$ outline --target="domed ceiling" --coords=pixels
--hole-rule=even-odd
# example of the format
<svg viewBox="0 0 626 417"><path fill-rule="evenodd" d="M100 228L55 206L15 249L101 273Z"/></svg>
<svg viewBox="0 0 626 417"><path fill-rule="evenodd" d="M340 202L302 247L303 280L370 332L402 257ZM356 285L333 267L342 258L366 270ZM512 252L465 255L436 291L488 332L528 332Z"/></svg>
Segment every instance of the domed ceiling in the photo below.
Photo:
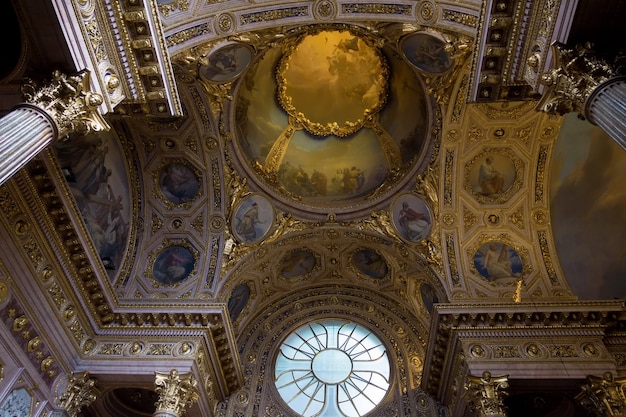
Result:
<svg viewBox="0 0 626 417"><path fill-rule="evenodd" d="M237 91L235 116L237 153L246 171L270 193L295 208L343 213L370 206L399 188L407 173L415 173L424 163L429 150L428 139L431 126L430 105L418 73L392 45L381 45L365 34L346 29L319 29L313 33L289 37L260 56L247 71Z"/></svg>

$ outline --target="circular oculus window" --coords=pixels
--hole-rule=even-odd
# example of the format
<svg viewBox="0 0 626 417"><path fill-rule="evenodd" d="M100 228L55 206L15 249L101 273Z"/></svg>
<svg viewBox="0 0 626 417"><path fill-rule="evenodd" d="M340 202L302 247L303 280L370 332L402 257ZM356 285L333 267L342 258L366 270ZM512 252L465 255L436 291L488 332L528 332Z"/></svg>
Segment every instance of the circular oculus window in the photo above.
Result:
<svg viewBox="0 0 626 417"><path fill-rule="evenodd" d="M372 411L383 399L390 387L390 365L386 347L373 332L356 323L337 319L329 319L306 324L293 332L283 341L276 359L275 370L275 385L280 395L289 407L300 416L341 417L360 417Z"/></svg>

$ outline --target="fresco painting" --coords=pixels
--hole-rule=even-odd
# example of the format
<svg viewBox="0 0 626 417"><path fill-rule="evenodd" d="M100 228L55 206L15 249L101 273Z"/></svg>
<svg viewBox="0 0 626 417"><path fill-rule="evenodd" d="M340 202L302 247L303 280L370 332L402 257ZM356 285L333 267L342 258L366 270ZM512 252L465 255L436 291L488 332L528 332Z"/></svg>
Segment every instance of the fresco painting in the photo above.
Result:
<svg viewBox="0 0 626 417"><path fill-rule="evenodd" d="M553 153L550 189L550 208L552 231L560 266L574 294L581 299L626 299L626 217L626 152L599 128L577 118L576 113L566 115Z"/></svg>
<svg viewBox="0 0 626 417"><path fill-rule="evenodd" d="M283 277L289 279L301 277L311 273L316 265L316 257L309 249L297 249L284 256L281 262L280 272Z"/></svg>
<svg viewBox="0 0 626 417"><path fill-rule="evenodd" d="M401 44L401 48L405 56L409 62L419 69L425 72L439 74L447 71L453 66L453 61L446 49L447 45L445 41L438 37L427 33L417 33L409 36L402 40Z"/></svg>
<svg viewBox="0 0 626 417"><path fill-rule="evenodd" d="M232 322L236 321L239 316L247 304L249 300L250 296L250 288L245 282L236 286L233 290L227 304L228 312Z"/></svg>
<svg viewBox="0 0 626 417"><path fill-rule="evenodd" d="M515 165L511 159L505 155L495 154L488 154L478 159L471 169L470 174L470 178L473 191L484 196L490 197L494 197L502 194L509 190L515 181L516 175Z"/></svg>
<svg viewBox="0 0 626 417"><path fill-rule="evenodd" d="M233 233L239 241L246 243L253 243L262 239L266 236L273 224L274 214L274 210L269 200L261 195L254 194L244 198L239 204L232 217Z"/></svg>
<svg viewBox="0 0 626 417"><path fill-rule="evenodd" d="M282 185L288 190L297 195L327 199L333 197L340 199L347 199L365 195L372 191L382 183L387 176L387 172L385 156L380 150L380 144L372 131L362 130L355 134L353 140L342 140L335 138L327 138L323 144L301 131L295 134L278 173ZM312 151L316 158L311 158Z"/></svg>
<svg viewBox="0 0 626 417"><path fill-rule="evenodd" d="M209 81L214 82L227 82L231 81L240 75L249 65L253 56L253 50L247 45L236 43L230 43L219 47L208 55L208 63L201 68L201 75Z"/></svg>
<svg viewBox="0 0 626 417"><path fill-rule="evenodd" d="M195 260L193 255L190 250L185 247L177 245L173 245L162 250L157 257L153 267L153 275L155 280L160 284L170 286L180 283L188 277L195 267Z"/></svg>
<svg viewBox="0 0 626 417"><path fill-rule="evenodd" d="M502 242L492 241L482 245L474 256L474 265L480 274L489 281L507 282L516 280L521 276L523 269L523 263L517 252L513 248Z"/></svg>
<svg viewBox="0 0 626 417"><path fill-rule="evenodd" d="M345 116L339 117L337 112L328 112L328 106L308 100L292 101L284 105L308 121L308 129L299 125L275 99L280 94L274 70L281 62L283 55L276 49L268 50L245 74L246 79L239 91L237 106L238 143L250 165L256 168L262 167L271 175L276 175L278 189L288 196L297 196L303 203L322 206L347 204L375 191L390 178L389 172L413 162L425 152L424 145L429 123L428 109L422 85L416 73L397 52L384 49L378 53L365 55L366 46L363 40L344 32L327 31L320 34L319 41L311 42L311 47L320 49L302 56L317 57L314 63L301 62L299 56L294 58L299 69L283 75L288 78L284 83L293 97L306 97L332 84L327 82L335 77L346 77L349 73L340 73L341 60L363 59L385 63L389 71L377 70L378 77L387 77L386 82L378 83L378 90L387 89L385 97L359 89L357 96L367 98L366 104L348 94L341 94L341 87L328 93L342 100ZM320 77L303 77L307 81L298 83L294 80L311 69L313 65ZM364 108L375 109L367 124L363 123ZM322 48L326 38L336 46ZM366 85L359 75L361 84Z"/></svg>
<svg viewBox="0 0 626 417"><path fill-rule="evenodd" d="M198 193L199 187L199 180L191 168L185 164L181 163L170 163L162 168L159 177L159 186L164 196L171 202L175 204L182 204L193 200Z"/></svg>
<svg viewBox="0 0 626 417"><path fill-rule="evenodd" d="M68 183L71 192L75 199L95 248L99 255L110 279L114 279L122 263L128 242L130 214L130 198L128 178L124 159L118 139L114 131L110 131L76 137L69 141L58 141L53 148L62 171Z"/></svg>
<svg viewBox="0 0 626 417"><path fill-rule="evenodd" d="M423 304L429 314L432 314L434 308L434 304L438 303L439 301L438 297L435 290L432 285L428 284L429 283L424 283L420 288L420 293Z"/></svg>
<svg viewBox="0 0 626 417"><path fill-rule="evenodd" d="M369 277L376 279L384 278L389 273L389 268L385 259L383 256L374 250L365 248L366 249L360 249L354 252L352 256L352 262L361 272Z"/></svg>
<svg viewBox="0 0 626 417"><path fill-rule="evenodd" d="M405 240L412 242L418 242L428 236L432 227L432 217L430 209L424 200L420 197L414 194L407 193L400 196L393 203L391 209L393 223L399 235Z"/></svg>

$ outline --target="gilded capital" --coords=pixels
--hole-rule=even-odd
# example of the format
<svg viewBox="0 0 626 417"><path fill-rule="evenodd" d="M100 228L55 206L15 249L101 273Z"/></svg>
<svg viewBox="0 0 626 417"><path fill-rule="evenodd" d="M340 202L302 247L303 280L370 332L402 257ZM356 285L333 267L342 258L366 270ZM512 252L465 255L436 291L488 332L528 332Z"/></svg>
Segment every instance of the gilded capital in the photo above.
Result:
<svg viewBox="0 0 626 417"><path fill-rule="evenodd" d="M614 378L612 372L605 372L602 377L592 376L587 376L587 383L581 387L581 391L576 397L580 404L589 411L591 415L600 417L621 416L626 414L626 399L624 391L626 388L626 378Z"/></svg>
<svg viewBox="0 0 626 417"><path fill-rule="evenodd" d="M616 75L614 69L605 61L600 59L596 56L591 44L577 45L574 49L556 41L552 46L554 61L554 68L541 74L539 82L546 87L543 95L536 109L543 112L562 116L570 112L578 112L580 116L585 116L585 104L587 99L598 86Z"/></svg>
<svg viewBox="0 0 626 417"><path fill-rule="evenodd" d="M58 136L62 137L70 133L86 134L87 133L108 130L109 126L102 116L98 112L98 106L104 101L100 94L90 91L90 70L83 70L75 74L69 76L58 71L54 71L52 80L47 84L40 87L36 86L32 80L27 80L22 87L22 92L25 102L44 110L56 123L59 129Z"/></svg>
<svg viewBox="0 0 626 417"><path fill-rule="evenodd" d="M155 391L160 396L156 404L156 411L166 411L174 413L181 417L187 409L197 400L199 396L197 386L198 384L191 373L180 375L177 370L173 369L168 373L155 372Z"/></svg>
<svg viewBox="0 0 626 417"><path fill-rule="evenodd" d="M470 409L477 412L480 417L501 415L506 417L506 409L503 401L508 395L507 390L509 386L508 381L508 375L493 377L489 371L485 371L480 377L468 375L465 385L465 393L464 397Z"/></svg>
<svg viewBox="0 0 626 417"><path fill-rule="evenodd" d="M89 373L85 371L80 373L72 373L68 378L67 384L63 392L57 400L57 405L66 410L70 417L76 417L81 409L81 408L90 404L96 399L97 393L95 386L97 380L89 378Z"/></svg>

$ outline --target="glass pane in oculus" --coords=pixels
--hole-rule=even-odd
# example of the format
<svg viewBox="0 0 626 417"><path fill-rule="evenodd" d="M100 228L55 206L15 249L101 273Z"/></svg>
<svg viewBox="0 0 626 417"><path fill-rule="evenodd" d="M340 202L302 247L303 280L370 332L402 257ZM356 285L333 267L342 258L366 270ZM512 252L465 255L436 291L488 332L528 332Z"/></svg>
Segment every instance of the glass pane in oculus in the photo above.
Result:
<svg viewBox="0 0 626 417"><path fill-rule="evenodd" d="M299 328L289 335L282 344L276 360L275 371L275 384L280 395L293 411L304 417L360 417L372 411L382 400L390 387L390 364L385 346L375 334L358 324L336 319L330 319L310 323Z"/></svg>

